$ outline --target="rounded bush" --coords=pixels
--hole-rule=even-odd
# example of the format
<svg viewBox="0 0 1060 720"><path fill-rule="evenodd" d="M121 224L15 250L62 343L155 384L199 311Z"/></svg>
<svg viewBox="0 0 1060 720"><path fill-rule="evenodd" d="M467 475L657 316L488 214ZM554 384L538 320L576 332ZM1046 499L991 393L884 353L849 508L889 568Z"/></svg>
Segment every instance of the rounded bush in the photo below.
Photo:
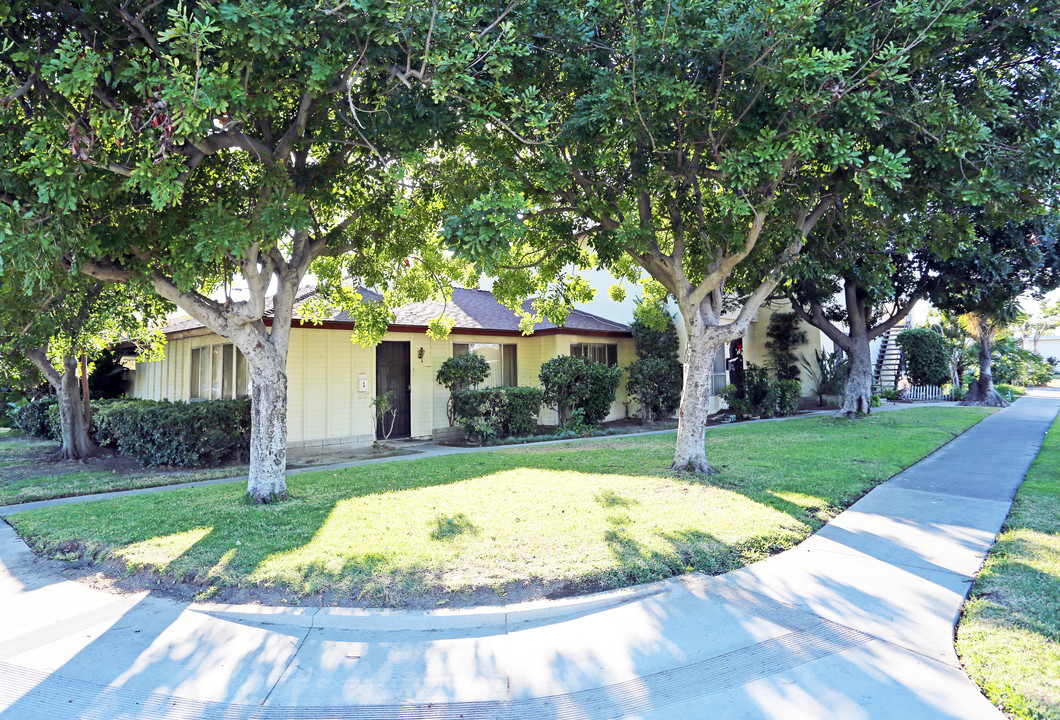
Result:
<svg viewBox="0 0 1060 720"><path fill-rule="evenodd" d="M598 425L607 416L614 401L621 371L617 366L612 367L581 357L562 355L543 363L539 376L543 389L543 404L558 410L561 426L565 426L575 410L582 410L581 421L590 426Z"/></svg>
<svg viewBox="0 0 1060 720"><path fill-rule="evenodd" d="M950 381L950 355L943 337L934 331L924 328L919 328L905 331L898 335L897 342L902 348L908 376L914 385L921 386L943 385Z"/></svg>

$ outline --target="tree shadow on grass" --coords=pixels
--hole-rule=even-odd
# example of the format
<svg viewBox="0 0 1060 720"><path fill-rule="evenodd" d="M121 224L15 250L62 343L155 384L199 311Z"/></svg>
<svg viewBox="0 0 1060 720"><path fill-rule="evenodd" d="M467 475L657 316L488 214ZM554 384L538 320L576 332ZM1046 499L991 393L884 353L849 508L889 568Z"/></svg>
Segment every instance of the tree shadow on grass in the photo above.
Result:
<svg viewBox="0 0 1060 720"><path fill-rule="evenodd" d="M188 585L192 594L213 588L252 584L253 573L268 559L293 553L315 541L341 501L452 485L508 471L546 471L657 478L687 486L698 485L732 492L791 517L797 523L815 530L823 521L817 516L821 509L786 500L763 465L761 472L723 472L710 478L675 474L664 469L672 451L672 439L579 444L500 450L487 453L411 460L298 475L289 479L292 500L260 507L241 501L242 488L236 485L177 490L116 500L53 508L12 516L12 522L40 551L63 553L89 565L120 547L187 532L190 528L207 527L210 532L168 562L167 571L173 582ZM750 538L744 547L721 549L719 540L697 529L672 531L664 526L658 533L672 549L657 554L637 545L616 526L606 537L628 578L620 584L686 571L690 567L708 572L722 572L740 564L734 558L760 556L781 548L768 547L771 538ZM305 586L324 586L329 581L347 586L348 575L377 578L381 570L366 548L349 548L352 552L330 564L322 562L316 572L296 560L295 582ZM466 513L439 514L423 539L453 543L476 535L480 530ZM602 489L594 499L601 507L618 512L652 500ZM803 481L798 467L784 475L783 489L794 489ZM749 454L745 438L729 438L727 453ZM430 583L436 568L417 568L411 584ZM804 494L822 495L821 506L831 503L830 495L808 481ZM543 496L541 501L562 504L562 498ZM735 462L753 468L754 460L737 458Z"/></svg>

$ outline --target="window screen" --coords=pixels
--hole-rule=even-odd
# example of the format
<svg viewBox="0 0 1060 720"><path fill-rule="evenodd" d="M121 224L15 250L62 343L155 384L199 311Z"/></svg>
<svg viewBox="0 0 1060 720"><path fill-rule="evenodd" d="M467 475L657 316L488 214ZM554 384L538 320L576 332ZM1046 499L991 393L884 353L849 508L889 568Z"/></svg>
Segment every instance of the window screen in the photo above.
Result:
<svg viewBox="0 0 1060 720"><path fill-rule="evenodd" d="M617 352L617 344L593 343L577 343L571 345L571 356L578 357L583 357L612 367L618 365Z"/></svg>

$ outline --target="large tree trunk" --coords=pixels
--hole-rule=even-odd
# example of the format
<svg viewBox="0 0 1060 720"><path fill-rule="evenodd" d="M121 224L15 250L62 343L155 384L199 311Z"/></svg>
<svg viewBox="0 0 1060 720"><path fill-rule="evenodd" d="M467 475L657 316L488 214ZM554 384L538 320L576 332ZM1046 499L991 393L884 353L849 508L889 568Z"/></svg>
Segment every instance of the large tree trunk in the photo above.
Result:
<svg viewBox="0 0 1060 720"><path fill-rule="evenodd" d="M697 473L714 473L706 458L705 438L710 398L713 393L713 358L722 341L710 338L706 328L698 323L690 326L685 349L684 375L674 460L671 466L672 470Z"/></svg>
<svg viewBox="0 0 1060 720"><path fill-rule="evenodd" d="M246 357L252 385L251 393L252 403L248 496L255 502L266 503L286 498L286 441L287 387L286 366L295 299L300 282L313 258L318 257L324 245L310 246L307 231L297 231L292 240L292 261L288 262L275 249L267 255L260 254L257 245L248 250L242 269L249 291L249 300L221 303L192 292L184 292L168 277L158 271L152 272L152 281L156 292L179 307L218 335L230 340ZM126 281L132 273L121 268L88 264L81 269L88 274L108 281ZM265 324L266 292L273 277L276 282L270 327Z"/></svg>
<svg viewBox="0 0 1060 720"><path fill-rule="evenodd" d="M247 494L254 502L267 503L287 498L286 477L287 410L287 383L286 368L294 302L301 276L295 272L280 277L273 301L273 319L271 331L266 333L263 325L256 323L241 328L233 338L247 358L252 383L251 394L252 401L250 461Z"/></svg>
<svg viewBox="0 0 1060 720"><path fill-rule="evenodd" d="M842 407L836 412L835 417L853 417L871 412L873 369L868 336L866 332L854 333L850 334L850 344L847 350L847 375L844 387L844 399Z"/></svg>
<svg viewBox="0 0 1060 720"><path fill-rule="evenodd" d="M96 455L99 451L97 446L90 437L90 429L86 420L80 389L77 360L73 356L64 358L64 372L58 387L56 387L61 428L62 444L59 455L64 459L79 460Z"/></svg>
<svg viewBox="0 0 1060 720"><path fill-rule="evenodd" d="M61 431L61 446L59 454L62 459L81 460L98 454L99 448L90 437L90 430L82 402L78 372L78 362L74 356L63 357L63 373L59 373L48 359L44 347L27 352L27 356L42 373L55 391L57 396Z"/></svg>
<svg viewBox="0 0 1060 720"><path fill-rule="evenodd" d="M1010 403L1000 396L996 390L992 379L991 334L984 327L980 330L979 343L979 361L980 371L979 380L970 383L969 390L960 405L967 406L1007 407Z"/></svg>
<svg viewBox="0 0 1060 720"><path fill-rule="evenodd" d="M873 314L868 295L855 276L846 276L844 280L844 294L848 329L844 332L830 320L821 304L811 302L808 312L792 297L792 309L805 321L821 330L840 348L847 354L847 374L844 390L844 403L834 416L851 418L871 413L873 389L873 366L870 349L870 342L895 326L909 314L920 296L919 291L907 297L901 307L896 306L888 319L871 326L871 319Z"/></svg>
<svg viewBox="0 0 1060 720"><path fill-rule="evenodd" d="M286 359L285 355L280 363L270 363L251 367L252 390L250 469L247 493L255 502L264 503L286 498L287 386Z"/></svg>

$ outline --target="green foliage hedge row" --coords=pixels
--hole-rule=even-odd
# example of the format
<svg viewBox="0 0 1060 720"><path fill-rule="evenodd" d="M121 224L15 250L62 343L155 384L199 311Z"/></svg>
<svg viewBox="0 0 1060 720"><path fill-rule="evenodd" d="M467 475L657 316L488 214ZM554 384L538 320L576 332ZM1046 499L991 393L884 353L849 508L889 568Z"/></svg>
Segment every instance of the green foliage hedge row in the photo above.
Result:
<svg viewBox="0 0 1060 720"><path fill-rule="evenodd" d="M521 387L502 387L479 390L458 390L452 394L455 422L463 427L468 438L480 440L488 440L501 437L514 437L531 435L536 427L536 419L542 403L543 391L537 388Z"/></svg>
<svg viewBox="0 0 1060 720"><path fill-rule="evenodd" d="M117 448L120 453L137 457L143 465L165 465L191 467L215 465L229 459L240 460L248 456L250 439L251 403L249 398L192 403L162 401L156 402L133 401L113 404L98 418L97 442Z"/></svg>
<svg viewBox="0 0 1060 720"><path fill-rule="evenodd" d="M243 459L249 455L251 403L249 398L194 403L138 400L104 400L93 403L91 434L98 445L117 449L119 453L137 458L144 466L159 465L194 467L215 465L230 459ZM23 406L12 414L19 428L28 434L54 440L60 439L57 401L53 398L46 398Z"/></svg>
<svg viewBox="0 0 1060 720"><path fill-rule="evenodd" d="M581 410L581 422L589 426L598 426L608 414L615 397L621 373L619 366L611 367L585 358L562 355L549 360L542 365L539 376L543 389L543 403L558 410L561 426L566 426L574 411Z"/></svg>
<svg viewBox="0 0 1060 720"><path fill-rule="evenodd" d="M743 390L734 384L728 385L719 392L730 408L741 414L765 417L777 417L797 414L801 396L801 381L793 379L777 380L771 377L768 368L748 364L745 370Z"/></svg>

